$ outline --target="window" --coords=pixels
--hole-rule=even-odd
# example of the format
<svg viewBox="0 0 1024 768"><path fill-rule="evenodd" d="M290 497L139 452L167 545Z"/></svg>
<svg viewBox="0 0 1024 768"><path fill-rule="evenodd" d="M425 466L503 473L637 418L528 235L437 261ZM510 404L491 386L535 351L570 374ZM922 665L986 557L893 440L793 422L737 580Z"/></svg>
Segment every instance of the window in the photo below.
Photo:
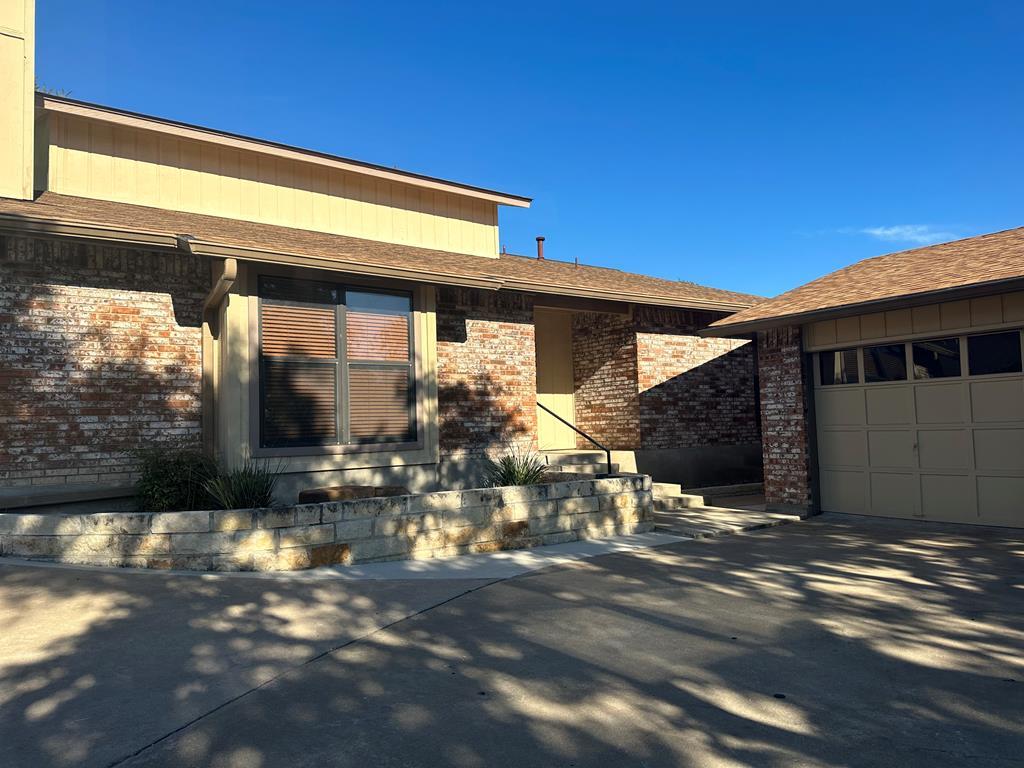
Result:
<svg viewBox="0 0 1024 768"><path fill-rule="evenodd" d="M819 358L820 381L822 385L847 384L858 383L859 380L856 349L847 349L824 352L820 352Z"/></svg>
<svg viewBox="0 0 1024 768"><path fill-rule="evenodd" d="M969 375L981 375L1022 372L1021 340L1019 331L1012 331L971 336L967 337Z"/></svg>
<svg viewBox="0 0 1024 768"><path fill-rule="evenodd" d="M914 379L930 379L957 376L961 376L959 338L949 338L915 342L912 345Z"/></svg>
<svg viewBox="0 0 1024 768"><path fill-rule="evenodd" d="M907 376L905 350L905 344L893 344L864 347L864 370L866 382L880 382L905 380Z"/></svg>
<svg viewBox="0 0 1024 768"><path fill-rule="evenodd" d="M260 280L260 366L261 444L265 447L401 442L415 439L415 411L411 297L404 293L347 289L331 284L263 276Z"/></svg>

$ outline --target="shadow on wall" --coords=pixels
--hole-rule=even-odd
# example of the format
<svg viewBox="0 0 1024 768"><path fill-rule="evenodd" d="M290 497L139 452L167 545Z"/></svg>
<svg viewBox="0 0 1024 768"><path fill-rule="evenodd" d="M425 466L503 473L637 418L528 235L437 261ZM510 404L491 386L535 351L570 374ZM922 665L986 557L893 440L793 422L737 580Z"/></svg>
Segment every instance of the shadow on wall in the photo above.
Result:
<svg viewBox="0 0 1024 768"><path fill-rule="evenodd" d="M639 396L641 447L636 453L638 471L650 473L659 479L692 487L761 482L763 477L763 464L751 345L745 345L722 354L641 392Z"/></svg>
<svg viewBox="0 0 1024 768"><path fill-rule="evenodd" d="M0 239L5 279L0 301L0 421L4 421L4 450L0 455L0 485L104 482L121 485L130 481L134 465L128 451L159 444L183 444L198 447L200 440L201 358L201 308L209 276L201 259L183 254L158 253L60 241L7 236Z"/></svg>
<svg viewBox="0 0 1024 768"><path fill-rule="evenodd" d="M611 556L494 585L384 630L373 631L459 593L442 582L300 582L80 573L70 570L0 568L0 601L7 642L0 651L0 762L7 768L107 766L142 751L129 765L277 766L293 764L297 752L310 765L646 765L650 766L843 764L856 752L864 764L954 765L967 753L1007 762L1024 739L1019 654L1024 618L1014 581L1024 562L1016 540L906 526L881 539L856 524L801 524L761 536L759 547L740 537ZM216 709L291 668L289 676ZM956 734L955 741L934 746L942 734ZM39 622L41 611L62 621Z"/></svg>

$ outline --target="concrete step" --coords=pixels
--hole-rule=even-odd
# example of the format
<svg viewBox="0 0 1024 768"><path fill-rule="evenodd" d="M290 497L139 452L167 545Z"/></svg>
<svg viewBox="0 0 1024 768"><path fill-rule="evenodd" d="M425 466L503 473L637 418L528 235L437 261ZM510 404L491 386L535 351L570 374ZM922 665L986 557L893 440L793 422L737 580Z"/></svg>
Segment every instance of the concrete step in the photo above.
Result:
<svg viewBox="0 0 1024 768"><path fill-rule="evenodd" d="M703 497L687 494L680 494L673 496L667 496L655 497L654 502L654 508L658 511L668 511L681 510L693 508L703 508L705 504Z"/></svg>
<svg viewBox="0 0 1024 768"><path fill-rule="evenodd" d="M550 464L557 464L563 466L574 464L588 464L601 463L606 460L606 456L603 451L591 450L580 450L578 451L554 451L541 453Z"/></svg>
<svg viewBox="0 0 1024 768"><path fill-rule="evenodd" d="M583 463L567 464L552 464L548 466L551 471L558 471L567 473L590 474L608 474L608 465L603 461L599 463L587 464ZM615 473L619 472L619 464L613 462L611 466L611 472Z"/></svg>
<svg viewBox="0 0 1024 768"><path fill-rule="evenodd" d="M682 489L680 484L674 483L653 482L652 487L654 498L677 496L682 494Z"/></svg>
<svg viewBox="0 0 1024 768"><path fill-rule="evenodd" d="M724 508L696 506L688 509L669 512L655 512L655 530L695 538L707 538L777 526L798 521L801 517L796 515L756 512Z"/></svg>

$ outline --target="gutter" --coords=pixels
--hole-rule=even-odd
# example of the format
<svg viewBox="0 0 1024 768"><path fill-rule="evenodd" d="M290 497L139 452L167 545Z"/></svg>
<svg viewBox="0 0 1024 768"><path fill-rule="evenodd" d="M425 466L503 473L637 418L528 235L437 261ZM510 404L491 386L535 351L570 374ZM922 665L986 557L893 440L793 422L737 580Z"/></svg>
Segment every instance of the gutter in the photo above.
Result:
<svg viewBox="0 0 1024 768"><path fill-rule="evenodd" d="M731 323L726 319L722 325L713 325L696 332L699 336L720 338L737 336L784 326L796 326L828 319L835 319L852 316L927 305L943 302L975 298L998 292L1007 292L1024 289L1024 276L1017 276L930 291L873 300L802 312Z"/></svg>
<svg viewBox="0 0 1024 768"><path fill-rule="evenodd" d="M180 247L193 254L303 267L439 284L498 290L506 286L501 279L484 275L467 276L450 273L371 264L365 262L335 258L324 258L292 253L271 251L234 245L227 245L197 239L184 235L177 238Z"/></svg>
<svg viewBox="0 0 1024 768"><path fill-rule="evenodd" d="M178 248L177 236L165 232L137 229L113 228L93 223L32 217L18 214L0 214L0 230L80 239L99 240L137 246Z"/></svg>

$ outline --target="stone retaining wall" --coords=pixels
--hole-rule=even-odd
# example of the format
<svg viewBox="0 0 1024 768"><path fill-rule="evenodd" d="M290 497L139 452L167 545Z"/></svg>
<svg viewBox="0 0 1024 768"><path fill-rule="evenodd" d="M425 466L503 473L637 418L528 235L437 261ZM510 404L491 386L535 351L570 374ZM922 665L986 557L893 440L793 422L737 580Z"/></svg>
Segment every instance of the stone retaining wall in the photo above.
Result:
<svg viewBox="0 0 1024 768"><path fill-rule="evenodd" d="M648 531L654 527L650 476L637 475L599 479L567 480L530 486L479 489L374 498L253 510L194 511L167 513L105 513L73 515L0 513L0 555L81 564L151 568L226 571L251 570L295 570L324 565L362 563L386 560L431 558L514 549Z"/></svg>

